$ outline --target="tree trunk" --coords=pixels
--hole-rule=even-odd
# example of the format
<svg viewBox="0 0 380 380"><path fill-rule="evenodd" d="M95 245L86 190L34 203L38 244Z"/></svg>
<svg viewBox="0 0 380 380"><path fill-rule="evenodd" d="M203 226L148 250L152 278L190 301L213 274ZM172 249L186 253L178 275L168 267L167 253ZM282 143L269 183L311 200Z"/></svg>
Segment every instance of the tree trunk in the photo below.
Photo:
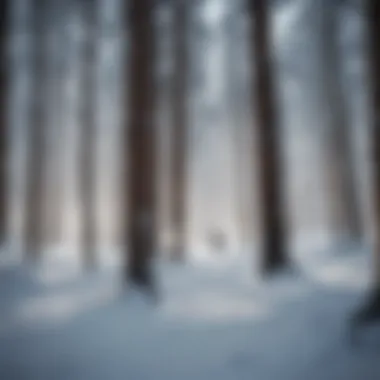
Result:
<svg viewBox="0 0 380 380"><path fill-rule="evenodd" d="M188 65L189 61L188 56L188 0L178 0L174 2L174 26L173 30L174 42L174 71L172 79L172 113L173 117L172 132L172 147L173 151L172 158L172 220L173 244L171 256L175 260L180 260L184 258L186 241L186 221L187 159L187 124L188 118L187 111L188 93L187 89L188 75Z"/></svg>
<svg viewBox="0 0 380 380"><path fill-rule="evenodd" d="M252 208L248 198L249 189L247 189L250 181L247 174L248 166L247 147L246 140L248 135L247 126L242 108L242 103L247 103L242 90L242 76L240 72L242 67L240 60L243 58L241 43L239 41L243 36L238 24L242 22L239 6L232 8L231 13L225 22L226 53L226 74L227 88L228 118L233 132L234 152L235 159L234 159L236 202L236 210L240 243L242 247L252 238L252 224L249 217Z"/></svg>
<svg viewBox="0 0 380 380"><path fill-rule="evenodd" d="M330 0L322 0L319 4L319 9L321 16L319 29L320 39L320 53L321 59L320 63L322 74L322 85L321 98L323 106L322 110L327 122L325 129L326 165L327 181L329 189L329 208L331 214L332 231L340 233L342 242L359 241L362 237L362 231L360 209L355 178L354 151L350 125L348 121L346 102L344 95L342 72L343 68L340 60L339 45L339 9L338 5Z"/></svg>
<svg viewBox="0 0 380 380"><path fill-rule="evenodd" d="M372 162L373 182L374 208L375 232L374 265L375 275L375 280L380 292L380 42L379 38L380 34L380 2L375 0L366 0L366 14L368 26L369 72L368 78L370 91L370 101L371 123L370 134Z"/></svg>
<svg viewBox="0 0 380 380"><path fill-rule="evenodd" d="M8 66L7 51L7 41L9 22L9 0L1 0L0 3L0 80L0 87L1 91L0 96L1 108L0 121L0 244L5 243L7 226L8 206L7 208L8 201L7 197L8 183L8 175L7 171L8 167L8 121L7 117L8 105L8 95L7 70Z"/></svg>
<svg viewBox="0 0 380 380"><path fill-rule="evenodd" d="M31 110L30 128L28 138L27 185L26 202L25 249L27 258L34 262L38 259L41 254L43 235L42 221L43 217L43 197L42 193L44 189L44 168L46 128L45 129L46 117L44 104L45 100L45 91L46 83L45 79L46 63L46 43L47 33L46 28L47 18L45 13L47 4L45 0L34 0L32 10L34 18L33 21L34 28L33 33L34 40L33 49L34 58L33 67L33 87Z"/></svg>
<svg viewBox="0 0 380 380"><path fill-rule="evenodd" d="M287 261L285 233L284 207L282 194L283 186L280 159L280 137L273 80L272 59L270 49L270 31L268 2L264 0L250 0L252 23L252 43L253 59L256 67L253 92L255 96L256 127L258 140L257 144L259 163L259 184L260 208L263 238L262 245L263 271L269 273L274 271L285 265Z"/></svg>
<svg viewBox="0 0 380 380"><path fill-rule="evenodd" d="M125 161L128 165L128 180L126 184L128 221L126 235L129 253L126 268L126 276L130 283L145 288L152 290L153 283L152 270L152 260L156 242L155 203L155 126L153 122L154 80L154 54L153 17L153 0L130 0L128 9L129 19L130 55L128 85L129 91L128 124L125 128L126 135Z"/></svg>
<svg viewBox="0 0 380 380"><path fill-rule="evenodd" d="M353 317L353 327L356 327L374 322L380 320L380 43L379 39L380 31L380 2L377 0L366 0L365 5L365 14L367 25L367 39L369 68L368 83L370 90L370 110L371 118L370 135L371 147L370 151L371 157L372 173L373 197L375 232L375 240L373 250L373 261L374 275L373 288L369 295L369 298Z"/></svg>
<svg viewBox="0 0 380 380"><path fill-rule="evenodd" d="M49 75L50 89L50 93L48 101L48 107L52 107L49 122L49 149L48 153L51 158L48 163L48 187L46 227L49 243L58 245L62 242L63 226L63 208L62 201L63 195L62 188L63 184L62 165L62 137L64 133L64 110L65 88L67 65L67 48L68 42L66 19L69 10L72 6L72 1L51 0L52 13L49 15L50 23L54 24L50 27L53 41L50 43L54 46L50 51L50 71Z"/></svg>
<svg viewBox="0 0 380 380"><path fill-rule="evenodd" d="M81 9L84 21L84 37L82 55L82 81L81 86L82 96L81 121L82 119L81 138L81 173L80 178L82 217L81 249L82 249L84 267L89 270L93 269L96 265L96 205L95 192L96 146L95 93L96 68L95 64L96 56L96 0L81 0L82 4Z"/></svg>

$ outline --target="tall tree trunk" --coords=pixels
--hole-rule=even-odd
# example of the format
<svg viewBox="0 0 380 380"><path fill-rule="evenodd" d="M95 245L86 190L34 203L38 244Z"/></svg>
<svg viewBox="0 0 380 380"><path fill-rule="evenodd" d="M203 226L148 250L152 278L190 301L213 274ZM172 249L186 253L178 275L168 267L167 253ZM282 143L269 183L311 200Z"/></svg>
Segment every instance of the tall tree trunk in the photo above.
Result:
<svg viewBox="0 0 380 380"><path fill-rule="evenodd" d="M62 186L63 182L62 169L62 137L64 129L64 97L67 66L66 61L68 38L66 28L66 19L68 11L72 5L72 1L51 0L52 13L50 14L51 32L53 36L50 61L50 93L48 101L48 106L52 108L49 120L49 150L47 154L51 155L51 159L48 163L48 185L49 189L48 193L46 227L47 233L50 243L58 245L62 242L63 224Z"/></svg>
<svg viewBox="0 0 380 380"><path fill-rule="evenodd" d="M369 296L369 298L353 317L354 327L380 320L380 43L379 39L380 31L380 2L377 0L365 0L365 16L367 24L367 39L369 68L368 82L370 93L370 112L371 116L370 129L370 134L371 148L370 146L373 193L373 197L375 231L373 251L373 266L374 270L373 277L373 288Z"/></svg>
<svg viewBox="0 0 380 380"><path fill-rule="evenodd" d="M370 134L372 162L373 178L374 211L375 227L375 238L374 257L375 281L380 293L380 42L379 38L380 34L380 2L375 0L366 0L366 16L368 25L369 73L368 79L370 91L371 123Z"/></svg>
<svg viewBox="0 0 380 380"><path fill-rule="evenodd" d="M126 184L128 221L126 229L126 235L129 254L126 267L126 275L129 282L137 286L146 287L151 290L153 285L152 268L152 261L156 240L155 164L155 127L153 121L154 80L154 63L153 0L130 0L128 10L130 50L129 75L128 79L129 91L128 123L125 127L126 135L125 162L128 166L128 179Z"/></svg>
<svg viewBox="0 0 380 380"><path fill-rule="evenodd" d="M271 46L268 1L264 0L250 0L250 8L252 23L252 48L256 71L254 87L256 120L257 136L257 145L259 162L260 210L260 219L262 224L263 242L262 240L263 268L264 272L273 272L286 264L288 258L286 252L284 207L282 193L283 188L280 152L280 137L273 80L272 59L270 50Z"/></svg>
<svg viewBox="0 0 380 380"><path fill-rule="evenodd" d="M8 103L8 98L7 69L8 65L7 52L7 41L9 22L9 0L1 0L0 3L0 92L0 108L1 112L0 117L0 244L6 243L5 242L6 237L8 209L7 204L8 177L7 173L8 165L8 153L7 149L8 145L8 121L7 117Z"/></svg>
<svg viewBox="0 0 380 380"><path fill-rule="evenodd" d="M239 232L240 244L243 247L252 236L252 224L249 219L250 211L252 208L247 198L249 189L247 187L249 182L247 172L248 157L247 156L247 125L245 121L245 116L242 112L242 102L246 102L242 89L242 77L240 73L242 66L240 60L243 56L241 42L242 33L239 29L239 24L242 20L239 5L234 5L237 8L231 7L231 14L225 19L225 29L226 47L225 51L226 57L226 75L227 87L228 117L233 132L234 146L234 153L235 157L234 162L236 188L236 209Z"/></svg>
<svg viewBox="0 0 380 380"><path fill-rule="evenodd" d="M96 56L96 12L97 0L80 0L82 4L81 10L84 21L84 42L82 56L82 103L81 154L81 168L80 181L81 185L82 229L82 234L81 234L83 261L85 268L91 270L96 266L96 204L95 193L96 145L95 92L96 68L95 64Z"/></svg>
<svg viewBox="0 0 380 380"><path fill-rule="evenodd" d="M343 69L339 49L339 5L330 0L319 0L320 22L319 28L320 40L320 65L322 73L322 88L321 95L323 110L327 123L325 127L326 170L329 189L329 209L331 213L332 231L340 233L342 242L357 241L361 239L362 235L361 217L355 177L354 150L350 125L348 121L347 109L342 80L342 73Z"/></svg>
<svg viewBox="0 0 380 380"><path fill-rule="evenodd" d="M44 103L45 99L45 91L46 83L45 79L46 63L46 43L47 33L46 29L47 17L45 13L47 8L46 0L34 0L32 11L34 16L33 23L34 27L33 34L34 41L33 48L34 59L33 66L33 86L31 110L30 129L28 139L27 181L25 233L25 248L27 258L34 262L40 256L43 237L42 219L43 213L43 209L42 205L43 201L44 167L46 130L45 125L46 119Z"/></svg>
<svg viewBox="0 0 380 380"><path fill-rule="evenodd" d="M187 0L177 0L173 2L174 6L174 26L173 30L174 44L174 71L172 79L172 110L173 114L172 135L172 147L173 151L172 158L172 229L174 238L172 256L173 260L179 260L184 258L186 241L186 222L187 158L187 127L188 117L187 113L188 93L187 89L188 75L188 66L189 62L188 55L188 6L189 4Z"/></svg>

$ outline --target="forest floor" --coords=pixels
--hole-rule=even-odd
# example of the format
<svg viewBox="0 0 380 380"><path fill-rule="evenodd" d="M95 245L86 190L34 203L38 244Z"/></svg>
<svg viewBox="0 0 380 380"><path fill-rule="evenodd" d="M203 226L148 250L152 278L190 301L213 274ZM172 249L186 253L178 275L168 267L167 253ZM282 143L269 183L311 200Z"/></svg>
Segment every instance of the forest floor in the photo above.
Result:
<svg viewBox="0 0 380 380"><path fill-rule="evenodd" d="M373 327L363 330L358 345L352 345L349 340L347 321L350 314L365 298L369 273L369 254L356 251L333 254L321 253L302 258L296 271L265 280L253 279L244 260L221 264L158 265L161 298L156 306L134 292L127 292L121 285L121 281L114 269L105 269L96 274L51 281L37 271L33 273L21 267L3 267L0 274L0 380L7 380L111 380L115 379L138 380L281 380L339 380L380 380L380 327Z"/></svg>

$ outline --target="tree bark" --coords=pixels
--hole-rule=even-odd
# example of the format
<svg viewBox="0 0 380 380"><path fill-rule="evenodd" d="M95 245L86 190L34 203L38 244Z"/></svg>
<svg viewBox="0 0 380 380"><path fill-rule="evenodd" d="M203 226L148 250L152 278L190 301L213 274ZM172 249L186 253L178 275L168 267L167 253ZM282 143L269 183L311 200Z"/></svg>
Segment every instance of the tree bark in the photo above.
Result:
<svg viewBox="0 0 380 380"><path fill-rule="evenodd" d="M126 261L126 272L127 280L132 284L151 290L153 286L152 265L153 252L155 248L156 238L156 211L155 173L156 169L155 156L155 126L153 122L154 78L154 53L153 16L153 0L131 0L129 4L128 13L129 27L130 55L128 84L129 92L128 120L125 128L126 134L125 161L128 166L128 180L126 184L128 221L126 229L126 235L129 254Z"/></svg>
<svg viewBox="0 0 380 380"><path fill-rule="evenodd" d="M7 229L8 203L7 193L8 187L8 175L7 171L8 167L8 119L7 115L8 105L8 85L7 81L8 77L7 72L8 67L7 50L7 44L9 13L9 0L1 0L0 3L0 82L0 100L1 104L0 123L0 244L5 243Z"/></svg>
<svg viewBox="0 0 380 380"><path fill-rule="evenodd" d="M360 241L362 237L361 217L355 176L354 151L350 125L348 119L346 101L344 94L342 73L343 67L340 59L339 46L339 4L329 0L323 0L318 3L321 14L319 31L320 37L320 48L322 79L322 86L321 97L323 105L323 112L326 117L325 135L326 165L327 182L329 190L329 209L331 213L331 222L333 231L340 234L342 242L355 241Z"/></svg>
<svg viewBox="0 0 380 380"><path fill-rule="evenodd" d="M375 0L366 0L366 15L368 27L368 47L369 69L368 79L370 91L370 107L371 119L370 134L372 163L373 183L375 234L374 261L375 262L374 269L375 271L374 276L380 295L380 42L379 38L380 34L380 2Z"/></svg>
<svg viewBox="0 0 380 380"><path fill-rule="evenodd" d="M33 33L34 42L33 47L34 60L33 65L33 87L31 110L30 127L28 139L27 183L26 204L25 237L25 248L26 258L34 262L40 257L43 238L43 208L44 170L46 127L46 116L44 107L46 83L45 79L46 63L46 42L47 34L46 25L47 21L46 8L46 0L34 0L32 10L34 18L33 21L34 28Z"/></svg>
<svg viewBox="0 0 380 380"><path fill-rule="evenodd" d="M253 60L255 64L255 75L253 91L256 103L255 108L256 116L257 144L259 164L259 174L260 218L262 225L262 266L264 272L269 273L281 268L287 263L288 259L286 251L283 189L280 150L280 135L273 80L273 68L270 47L270 32L271 28L269 22L270 16L268 6L269 2L265 0L250 0L250 8L252 23L252 44Z"/></svg>
<svg viewBox="0 0 380 380"><path fill-rule="evenodd" d="M373 214L375 226L375 231L373 251L373 286L368 298L363 305L354 315L352 319L353 327L359 327L363 325L375 322L380 320L380 43L379 39L380 31L380 2L376 0L366 0L365 5L365 15L367 26L367 36L368 58L369 65L368 70L368 84L370 91L370 112L371 116L370 129L370 134L371 148L370 146L373 193L373 206L374 210Z"/></svg>
<svg viewBox="0 0 380 380"><path fill-rule="evenodd" d="M97 263L96 254L96 195L95 191L96 151L96 133L95 104L96 100L95 93L96 68L95 64L96 56L96 0L81 0L82 12L84 23L84 37L82 55L82 81L81 85L82 97L81 119L82 123L81 134L81 163L80 168L81 172L80 177L82 220L81 246L83 258L83 262L85 269L90 270L94 269Z"/></svg>
<svg viewBox="0 0 380 380"><path fill-rule="evenodd" d="M185 254L186 238L186 229L187 159L187 125L188 117L187 113L188 91L188 66L189 62L188 51L188 17L189 8L187 0L177 0L173 2L174 7L174 26L173 30L174 42L174 71L172 79L172 114L173 118L172 131L172 147L173 151L172 158L172 219L173 245L171 255L172 259L177 260L183 259Z"/></svg>

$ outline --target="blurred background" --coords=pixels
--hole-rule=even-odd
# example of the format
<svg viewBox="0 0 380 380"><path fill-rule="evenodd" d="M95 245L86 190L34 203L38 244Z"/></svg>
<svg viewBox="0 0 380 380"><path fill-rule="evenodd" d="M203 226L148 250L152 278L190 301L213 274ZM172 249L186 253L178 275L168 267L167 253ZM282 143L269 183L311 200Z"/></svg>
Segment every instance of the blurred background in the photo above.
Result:
<svg viewBox="0 0 380 380"><path fill-rule="evenodd" d="M380 368L375 359L380 335L375 326L366 337L372 344L366 353L355 357L347 342L346 320L369 295L373 295L358 321L380 320L379 179L380 140L379 115L379 2L370 0L0 0L1 85L0 144L0 379L209 379L217 375L224 379L340 379L379 379Z"/></svg>

